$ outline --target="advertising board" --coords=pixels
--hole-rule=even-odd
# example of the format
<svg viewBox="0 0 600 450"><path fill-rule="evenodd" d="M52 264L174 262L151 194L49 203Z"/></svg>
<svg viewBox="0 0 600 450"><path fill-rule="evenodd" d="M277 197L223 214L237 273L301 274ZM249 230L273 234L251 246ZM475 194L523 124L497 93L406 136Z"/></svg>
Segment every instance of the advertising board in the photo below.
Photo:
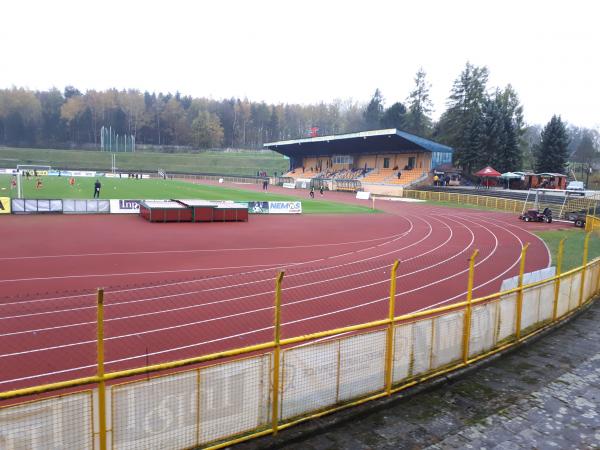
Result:
<svg viewBox="0 0 600 450"><path fill-rule="evenodd" d="M302 211L302 207L301 202L297 201L273 201L269 203L269 214L300 214Z"/></svg>
<svg viewBox="0 0 600 450"><path fill-rule="evenodd" d="M269 202L265 201L260 201L256 202L248 202L248 212L252 214L268 214L269 212Z"/></svg>
<svg viewBox="0 0 600 450"><path fill-rule="evenodd" d="M11 212L11 199L7 197L0 197L0 214L10 214Z"/></svg>
<svg viewBox="0 0 600 450"><path fill-rule="evenodd" d="M135 214L139 213L139 204L140 200L110 199L110 214Z"/></svg>

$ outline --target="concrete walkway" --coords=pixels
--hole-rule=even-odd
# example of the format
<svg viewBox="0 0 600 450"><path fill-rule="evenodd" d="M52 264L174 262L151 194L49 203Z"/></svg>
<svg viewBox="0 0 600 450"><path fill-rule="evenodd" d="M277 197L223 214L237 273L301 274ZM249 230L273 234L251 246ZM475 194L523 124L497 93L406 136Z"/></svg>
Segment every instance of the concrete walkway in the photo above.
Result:
<svg viewBox="0 0 600 450"><path fill-rule="evenodd" d="M445 379L427 390L405 398L396 397L370 403L284 430L276 437L270 436L236 446L237 450L276 449L330 450L337 449L441 449L458 448L483 449L600 449L600 300L596 302L592 307L558 329L525 346L473 371L453 379Z"/></svg>

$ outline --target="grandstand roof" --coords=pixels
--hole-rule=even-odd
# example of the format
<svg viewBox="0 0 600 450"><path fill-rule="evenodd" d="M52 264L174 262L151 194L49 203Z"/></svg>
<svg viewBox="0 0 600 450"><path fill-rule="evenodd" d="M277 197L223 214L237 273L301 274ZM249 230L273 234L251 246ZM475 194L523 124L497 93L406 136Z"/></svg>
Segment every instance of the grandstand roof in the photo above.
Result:
<svg viewBox="0 0 600 450"><path fill-rule="evenodd" d="M382 129L348 134L324 136L266 143L263 146L288 156L324 155L345 154L376 153L390 152L395 153L405 153L417 151L423 151L447 153L453 153L452 148L412 134L396 129Z"/></svg>

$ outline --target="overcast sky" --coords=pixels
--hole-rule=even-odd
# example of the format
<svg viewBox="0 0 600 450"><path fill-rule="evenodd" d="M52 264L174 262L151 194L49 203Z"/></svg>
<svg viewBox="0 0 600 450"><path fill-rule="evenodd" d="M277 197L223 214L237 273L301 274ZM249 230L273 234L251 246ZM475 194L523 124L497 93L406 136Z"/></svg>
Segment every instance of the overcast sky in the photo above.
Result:
<svg viewBox="0 0 600 450"><path fill-rule="evenodd" d="M414 75L421 65L428 74L436 119L443 110L453 81L467 62L487 66L490 71L490 88L512 84L521 98L527 123L546 123L554 113L577 125L591 127L600 126L600 40L599 36L600 2L592 0L536 1L532 0L476 1L335 1L321 0L237 1L193 0L133 1L60 1L3 0L0 10L0 88L14 86L43 89L73 85L83 91L88 89L131 88L219 98L236 96L273 103L308 103L350 98L366 103L377 87L381 89L387 105L404 100L413 86Z"/></svg>

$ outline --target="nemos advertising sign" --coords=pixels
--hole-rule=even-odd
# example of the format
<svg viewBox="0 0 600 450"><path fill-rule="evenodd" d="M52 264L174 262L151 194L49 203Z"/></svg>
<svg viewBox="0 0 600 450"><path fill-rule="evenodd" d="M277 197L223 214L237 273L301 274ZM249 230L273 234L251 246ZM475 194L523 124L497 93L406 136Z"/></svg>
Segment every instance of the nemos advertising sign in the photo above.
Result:
<svg viewBox="0 0 600 450"><path fill-rule="evenodd" d="M140 200L133 200L112 199L110 202L110 212L118 214L135 214L139 213L139 204Z"/></svg>
<svg viewBox="0 0 600 450"><path fill-rule="evenodd" d="M249 213L254 214L300 214L302 210L301 202L289 202L267 201L260 201L256 202L248 202L248 209Z"/></svg>
<svg viewBox="0 0 600 450"><path fill-rule="evenodd" d="M269 203L269 214L301 214L302 210L301 202L298 201L294 202L281 202L273 201Z"/></svg>

